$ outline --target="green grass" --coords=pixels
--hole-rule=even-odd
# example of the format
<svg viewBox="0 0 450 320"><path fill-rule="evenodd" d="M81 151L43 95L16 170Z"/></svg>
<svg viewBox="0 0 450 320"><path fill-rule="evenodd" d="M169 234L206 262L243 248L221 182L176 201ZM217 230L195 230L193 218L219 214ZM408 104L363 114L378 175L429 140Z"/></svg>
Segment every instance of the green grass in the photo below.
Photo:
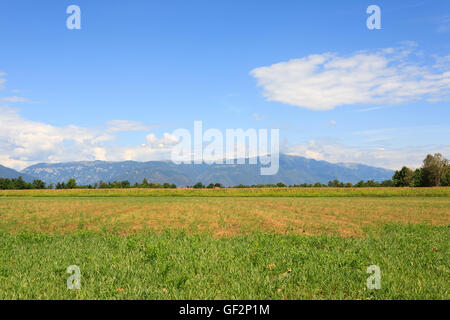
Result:
<svg viewBox="0 0 450 320"><path fill-rule="evenodd" d="M353 189L312 188L304 189L151 190L145 189L93 190L0 191L0 299L449 299L450 280L450 212L448 188L417 189L403 188L373 188ZM366 268L377 264L381 269L381 290L368 290L366 286ZM81 290L68 290L66 268L75 264L81 268Z"/></svg>
<svg viewBox="0 0 450 320"><path fill-rule="evenodd" d="M0 190L0 197L17 197L21 196L44 197L231 197L334 197L450 197L450 187L418 188L391 188L377 187L375 188L248 188L244 189L236 188L212 189L138 189L134 188L130 189L82 189L60 190Z"/></svg>
<svg viewBox="0 0 450 320"><path fill-rule="evenodd" d="M449 226L411 225L402 226L386 225L382 229L370 230L366 238L347 238L332 236L307 236L260 233L224 238L216 238L204 235L191 235L181 232L164 232L159 234L148 232L130 236L88 231L78 231L69 235L46 235L37 233L13 235L0 233L0 299L449 299ZM66 268L70 265L78 265L81 270L81 290L68 290L66 286ZM374 264L381 268L381 290L370 290L366 289L367 267Z"/></svg>

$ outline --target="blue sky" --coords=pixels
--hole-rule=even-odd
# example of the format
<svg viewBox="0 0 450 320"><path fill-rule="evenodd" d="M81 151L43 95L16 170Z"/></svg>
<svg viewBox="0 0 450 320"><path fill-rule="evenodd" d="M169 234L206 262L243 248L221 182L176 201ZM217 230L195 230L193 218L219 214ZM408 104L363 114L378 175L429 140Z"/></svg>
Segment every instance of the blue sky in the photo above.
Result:
<svg viewBox="0 0 450 320"><path fill-rule="evenodd" d="M20 169L34 163L79 160L148 160L164 158L169 147L170 133L177 128L192 129L194 120L202 120L205 128L279 128L284 152L335 162L356 162L396 169L402 165L418 166L428 152L440 152L450 157L450 101L450 1L369 1L186 1L39 1L5 0L0 3L0 122L0 164ZM68 30L66 8L72 3L81 7L81 30ZM381 30L368 30L366 7L376 3L381 9ZM144 151L150 145L154 146L152 152Z"/></svg>

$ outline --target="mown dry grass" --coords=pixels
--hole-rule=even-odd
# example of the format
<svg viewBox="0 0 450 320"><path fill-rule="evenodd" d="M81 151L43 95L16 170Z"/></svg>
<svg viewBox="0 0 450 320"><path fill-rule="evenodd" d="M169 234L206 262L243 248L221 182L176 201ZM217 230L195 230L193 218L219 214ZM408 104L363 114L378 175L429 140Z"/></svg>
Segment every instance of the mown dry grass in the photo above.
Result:
<svg viewBox="0 0 450 320"><path fill-rule="evenodd" d="M199 192L192 197L134 196L104 196L69 197L65 191L56 197L49 197L49 193L27 193L35 196L0 197L0 299L444 299L449 300L448 263L449 251L450 197L435 196L403 196L333 197L321 190L323 197L285 197L282 191L278 197L219 196L199 197ZM382 271L382 289L370 290L366 287L367 267L376 264ZM81 290L67 290L68 265L78 265L81 271Z"/></svg>
<svg viewBox="0 0 450 320"><path fill-rule="evenodd" d="M11 234L26 232L36 232L52 234L65 234L80 230L96 230L126 235L148 231L183 230L190 234L211 234L216 237L226 237L251 233L255 231L282 234L297 234L314 235L323 234L350 237L363 237L367 227L380 226L386 224L409 224L450 225L450 197L367 198L241 198L237 197L217 198L187 198L165 197L147 198L138 197L118 198L0 198L0 231Z"/></svg>

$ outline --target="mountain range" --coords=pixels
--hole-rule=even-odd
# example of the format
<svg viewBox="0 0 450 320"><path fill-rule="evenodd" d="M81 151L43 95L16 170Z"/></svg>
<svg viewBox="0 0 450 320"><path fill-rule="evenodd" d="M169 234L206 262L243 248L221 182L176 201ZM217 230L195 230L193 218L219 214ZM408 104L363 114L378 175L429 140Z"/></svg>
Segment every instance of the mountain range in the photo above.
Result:
<svg viewBox="0 0 450 320"><path fill-rule="evenodd" d="M174 183L178 186L192 185L199 181L204 184L215 183L220 183L226 186L262 184L271 184L282 182L287 185L292 184L313 183L317 182L326 183L331 180L338 179L339 181L356 183L361 180L369 180L382 181L392 177L394 171L360 164L338 163L331 163L324 161L319 161L298 156L280 154L280 169L276 175L266 176L260 175L260 164L227 165L211 164L183 164L177 165L169 161L152 161L146 162L126 161L120 162L98 161L90 161L59 163L42 163L33 165L19 172L4 167L0 168L0 177L5 173L12 177L22 176L28 180L33 177L42 180L47 183L54 183L66 181L74 177L78 184L84 185L97 183L101 181L107 182L128 180L130 183L141 182L145 177L149 182Z"/></svg>
<svg viewBox="0 0 450 320"><path fill-rule="evenodd" d="M10 179L17 178L20 176L27 182L31 182L36 178L32 176L25 173L22 173L4 166L0 165L0 178L6 178Z"/></svg>

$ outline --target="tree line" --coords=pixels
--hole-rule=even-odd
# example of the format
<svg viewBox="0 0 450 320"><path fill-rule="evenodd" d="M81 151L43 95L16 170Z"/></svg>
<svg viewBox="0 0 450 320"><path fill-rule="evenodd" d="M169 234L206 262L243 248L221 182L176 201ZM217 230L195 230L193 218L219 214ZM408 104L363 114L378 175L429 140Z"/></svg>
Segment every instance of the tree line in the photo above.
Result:
<svg viewBox="0 0 450 320"><path fill-rule="evenodd" d="M177 188L176 184L164 183L162 184L154 182L150 183L146 178L140 183L131 184L129 181L124 181L104 182L102 181L98 183L86 185L79 185L73 177L66 182L59 182L55 184L52 183L48 185L44 182L40 180L35 180L31 183L25 182L21 176L17 178L10 179L6 178L0 178L0 189L3 190L44 189L100 189L123 188Z"/></svg>
<svg viewBox="0 0 450 320"><path fill-rule="evenodd" d="M5 178L0 178L0 189L6 190L9 189L19 190L24 189L44 189L48 188L44 182L40 180L35 180L31 183L26 183L28 182L24 181L22 177L21 177L11 179Z"/></svg>
<svg viewBox="0 0 450 320"><path fill-rule="evenodd" d="M439 152L434 155L429 155L423 160L423 164L420 168L413 170L405 166L400 170L395 171L395 173L392 178L394 186L399 187L422 187L445 186L450 186L450 169L449 160L443 157Z"/></svg>
<svg viewBox="0 0 450 320"><path fill-rule="evenodd" d="M414 170L405 166L395 172L391 179L379 182L373 180L361 181L355 184L348 182L344 183L336 179L328 182L328 184L323 184L319 182L312 184L303 183L303 184L286 185L281 182L275 184L237 185L232 188L273 188L278 187L282 188L289 187L371 187L421 187L450 186L450 169L449 160L443 157L439 152L433 155L430 154L424 159L421 167ZM71 178L66 182L58 182L56 185L52 184L46 185L46 183L40 180L35 180L29 184L20 177L11 179L5 178L0 178L0 189L6 190L35 189L100 189L123 188L177 188L176 184L151 182L144 178L142 183L136 183L132 184L128 181L101 182L87 185L78 185L75 179ZM200 189L205 188L209 189L224 188L223 184L217 183L211 183L207 185L199 182L192 186L188 186L188 188Z"/></svg>
<svg viewBox="0 0 450 320"><path fill-rule="evenodd" d="M62 182L56 184L56 189L77 189L75 188L84 189L109 189L113 188L118 189L125 188L123 189L130 188L177 188L176 184L165 183L161 184L156 182L149 182L145 177L141 183L137 183L132 184L127 180L121 181L105 182L101 181L92 185L91 184L87 185L77 185L76 181L72 178L73 179L69 179L67 183Z"/></svg>

